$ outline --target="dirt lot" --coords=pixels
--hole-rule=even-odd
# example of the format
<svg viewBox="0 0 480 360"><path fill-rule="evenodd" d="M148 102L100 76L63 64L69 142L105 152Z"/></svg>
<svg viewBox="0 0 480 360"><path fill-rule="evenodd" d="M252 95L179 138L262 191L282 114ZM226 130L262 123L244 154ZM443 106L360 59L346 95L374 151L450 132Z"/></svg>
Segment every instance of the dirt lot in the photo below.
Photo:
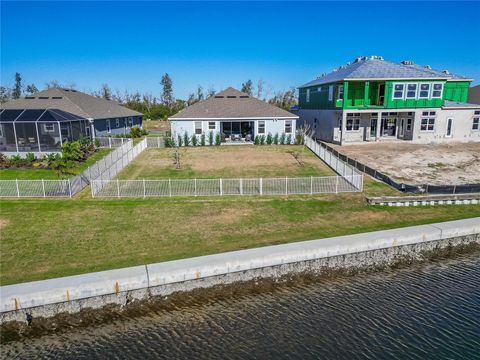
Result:
<svg viewBox="0 0 480 360"><path fill-rule="evenodd" d="M386 174L399 181L412 184L457 184L480 183L480 143L453 143L446 145L422 145L402 143L377 143L373 144L340 146L334 146L338 151Z"/></svg>
<svg viewBox="0 0 480 360"><path fill-rule="evenodd" d="M166 131L170 131L170 124L168 121L156 120L144 120L143 125L144 128L153 136L165 133Z"/></svg>
<svg viewBox="0 0 480 360"><path fill-rule="evenodd" d="M235 146L210 146L180 149L181 169L176 169L172 149L147 149L141 154L125 169L119 175L119 179L146 179L175 178L225 178L268 177L280 177L323 176L334 175L333 171L309 150L300 146L274 146L235 145ZM294 153L300 154L299 162L295 157Z"/></svg>

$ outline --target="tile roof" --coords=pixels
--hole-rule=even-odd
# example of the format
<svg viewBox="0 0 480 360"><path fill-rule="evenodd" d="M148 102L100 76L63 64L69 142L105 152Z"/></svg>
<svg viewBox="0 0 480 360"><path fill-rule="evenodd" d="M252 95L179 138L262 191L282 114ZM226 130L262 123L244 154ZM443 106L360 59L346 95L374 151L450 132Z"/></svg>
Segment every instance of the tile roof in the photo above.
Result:
<svg viewBox="0 0 480 360"><path fill-rule="evenodd" d="M9 109L47 109L45 108L59 109L77 115L83 118L87 118L100 119L118 117L139 116L143 114L129 109L112 100L107 100L99 98L71 89L55 88L51 88L23 98L12 100L0 105L0 108Z"/></svg>
<svg viewBox="0 0 480 360"><path fill-rule="evenodd" d="M180 119L194 119L235 118L297 118L299 117L289 112L248 95L231 87L225 90L216 94L205 100L201 101L189 106L169 118L173 120Z"/></svg>
<svg viewBox="0 0 480 360"><path fill-rule="evenodd" d="M428 67L419 66L409 62L395 63L383 60L381 57L363 57L357 59L353 62L339 68L332 72L300 86L300 88L330 83L344 80L367 79L444 79L452 80L455 79L467 80L467 78L451 74L447 72L435 70Z"/></svg>

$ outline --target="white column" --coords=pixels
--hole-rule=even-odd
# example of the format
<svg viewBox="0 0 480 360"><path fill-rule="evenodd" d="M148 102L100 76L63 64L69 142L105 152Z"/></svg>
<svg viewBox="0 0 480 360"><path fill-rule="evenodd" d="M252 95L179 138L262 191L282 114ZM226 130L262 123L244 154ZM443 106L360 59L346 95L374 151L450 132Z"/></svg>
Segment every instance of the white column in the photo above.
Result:
<svg viewBox="0 0 480 360"><path fill-rule="evenodd" d="M43 178L42 180L42 185L43 193L43 197L46 197L45 187L44 180Z"/></svg>
<svg viewBox="0 0 480 360"><path fill-rule="evenodd" d="M223 193L223 183L221 178L219 180L220 194L222 197Z"/></svg>
<svg viewBox="0 0 480 360"><path fill-rule="evenodd" d="M120 192L119 181L117 178L117 197L120 197Z"/></svg>
<svg viewBox="0 0 480 360"><path fill-rule="evenodd" d="M143 196L145 199L146 195L146 186L145 179L143 179Z"/></svg>
<svg viewBox="0 0 480 360"><path fill-rule="evenodd" d="M169 197L173 196L172 195L171 188L171 179L169 179Z"/></svg>
<svg viewBox="0 0 480 360"><path fill-rule="evenodd" d="M16 183L17 197L20 197L19 187L18 183L18 179L16 179Z"/></svg>

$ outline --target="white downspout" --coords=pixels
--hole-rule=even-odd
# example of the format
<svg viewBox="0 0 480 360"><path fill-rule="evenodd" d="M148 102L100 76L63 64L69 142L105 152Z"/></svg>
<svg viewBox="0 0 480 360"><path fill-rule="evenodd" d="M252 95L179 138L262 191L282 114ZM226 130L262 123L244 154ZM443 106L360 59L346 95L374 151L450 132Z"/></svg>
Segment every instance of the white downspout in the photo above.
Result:
<svg viewBox="0 0 480 360"><path fill-rule="evenodd" d="M96 133L95 135L94 119L92 118L88 118L89 124L90 122L91 133L91 137L93 141L95 141L95 137Z"/></svg>

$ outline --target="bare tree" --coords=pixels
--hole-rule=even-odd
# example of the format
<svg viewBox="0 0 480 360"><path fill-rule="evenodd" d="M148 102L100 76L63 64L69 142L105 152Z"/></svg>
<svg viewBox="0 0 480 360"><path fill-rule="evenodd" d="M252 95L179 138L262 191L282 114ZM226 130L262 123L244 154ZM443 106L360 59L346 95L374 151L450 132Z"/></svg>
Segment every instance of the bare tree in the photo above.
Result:
<svg viewBox="0 0 480 360"><path fill-rule="evenodd" d="M259 79L257 85L257 95L256 97L260 100L263 94L264 85L264 81L261 79Z"/></svg>
<svg viewBox="0 0 480 360"><path fill-rule="evenodd" d="M28 95L32 95L38 92L39 91L37 87L33 84L29 84L31 85L27 85L25 91Z"/></svg>
<svg viewBox="0 0 480 360"><path fill-rule="evenodd" d="M12 93L11 89L3 86L0 86L0 103L4 103L11 99L12 95Z"/></svg>

